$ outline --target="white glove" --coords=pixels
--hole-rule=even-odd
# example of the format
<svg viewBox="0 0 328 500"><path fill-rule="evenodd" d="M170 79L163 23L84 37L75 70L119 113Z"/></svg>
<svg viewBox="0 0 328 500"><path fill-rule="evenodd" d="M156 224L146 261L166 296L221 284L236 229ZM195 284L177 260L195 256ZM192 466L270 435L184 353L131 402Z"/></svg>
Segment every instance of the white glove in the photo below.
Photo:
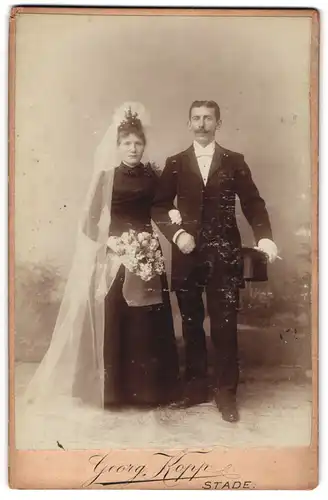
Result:
<svg viewBox="0 0 328 500"><path fill-rule="evenodd" d="M173 224L175 224L180 225L182 222L181 214L180 214L179 210L175 209L171 209L168 213L169 216L172 223Z"/></svg>
<svg viewBox="0 0 328 500"><path fill-rule="evenodd" d="M113 236L110 236L107 241L107 245L111 251L115 252L117 251L117 237Z"/></svg>
<svg viewBox="0 0 328 500"><path fill-rule="evenodd" d="M278 249L276 245L272 240L266 238L262 238L258 243L258 246L255 246L254 248L266 254L269 262L272 263L278 258Z"/></svg>
<svg viewBox="0 0 328 500"><path fill-rule="evenodd" d="M182 253L187 254L191 253L195 248L195 241L194 237L185 231L182 231L178 236L176 242L177 245Z"/></svg>

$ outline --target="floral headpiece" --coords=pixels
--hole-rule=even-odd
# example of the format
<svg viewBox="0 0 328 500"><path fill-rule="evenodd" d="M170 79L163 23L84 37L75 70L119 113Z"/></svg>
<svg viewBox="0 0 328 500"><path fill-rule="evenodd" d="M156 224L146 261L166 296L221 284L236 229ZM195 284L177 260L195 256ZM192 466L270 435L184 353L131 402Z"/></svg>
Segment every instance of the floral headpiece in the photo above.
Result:
<svg viewBox="0 0 328 500"><path fill-rule="evenodd" d="M134 128L142 129L142 124L137 112L132 113L131 105L124 113L124 118L121 122L118 127L118 131L123 130L125 130L131 127L136 127Z"/></svg>

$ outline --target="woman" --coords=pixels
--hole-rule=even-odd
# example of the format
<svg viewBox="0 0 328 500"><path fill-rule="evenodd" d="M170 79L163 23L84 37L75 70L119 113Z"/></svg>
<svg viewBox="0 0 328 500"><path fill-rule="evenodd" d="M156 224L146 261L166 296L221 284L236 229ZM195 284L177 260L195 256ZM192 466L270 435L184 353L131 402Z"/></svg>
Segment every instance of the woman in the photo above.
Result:
<svg viewBox="0 0 328 500"><path fill-rule="evenodd" d="M154 405L170 403L175 397L178 386L178 359L167 282L165 274L157 274L147 282L124 266L120 257L115 251L115 242L122 234L132 230L138 235L142 233L152 233L150 210L158 177L149 164L141 163L146 143L144 108L138 103L126 103L115 113L113 121L97 151L94 175L81 225L76 253L50 347L28 389L26 396L29 401L35 401L40 396L53 398L55 394L74 398L102 406L121 404Z"/></svg>
<svg viewBox="0 0 328 500"><path fill-rule="evenodd" d="M105 404L164 404L171 401L177 386L178 362L167 282L165 275L159 275L151 280L151 284L138 277L134 278L122 263L119 269L112 286L105 300L105 330L104 351L105 385ZM133 229L138 234L154 232L151 225L150 211L157 181L157 176L151 166L141 163L146 143L146 139L140 119L136 117L128 110L124 121L119 125L117 135L117 146L122 163L115 169L111 205L111 221L109 231L109 245L115 249L115 238ZM140 291L143 297L139 305L129 305L127 299L127 295L131 304L134 298L140 300Z"/></svg>

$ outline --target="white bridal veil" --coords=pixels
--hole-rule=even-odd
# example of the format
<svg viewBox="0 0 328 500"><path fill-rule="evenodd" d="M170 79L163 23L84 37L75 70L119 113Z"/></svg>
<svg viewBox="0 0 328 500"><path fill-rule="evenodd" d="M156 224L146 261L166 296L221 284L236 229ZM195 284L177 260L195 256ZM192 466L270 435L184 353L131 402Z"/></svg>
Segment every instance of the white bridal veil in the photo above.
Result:
<svg viewBox="0 0 328 500"><path fill-rule="evenodd" d="M132 112L137 114L144 128L149 127L149 119L143 104L127 101L114 113L112 121L96 151L94 162L94 170L84 209L80 220L75 253L50 345L48 350L27 388L24 401L27 404L37 404L55 400L59 397L77 398L87 403L104 406L104 365L103 354L104 332L104 299L112 284L120 265L119 259L106 251L106 245L110 220L110 212L114 172L115 168L119 163L117 156L117 128L125 117L125 113L130 107Z"/></svg>

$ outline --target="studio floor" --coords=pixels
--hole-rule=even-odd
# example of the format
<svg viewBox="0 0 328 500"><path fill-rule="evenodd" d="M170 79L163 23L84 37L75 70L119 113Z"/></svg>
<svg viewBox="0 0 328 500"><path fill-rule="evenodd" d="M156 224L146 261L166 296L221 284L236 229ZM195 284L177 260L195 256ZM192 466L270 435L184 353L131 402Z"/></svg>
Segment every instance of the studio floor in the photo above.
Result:
<svg viewBox="0 0 328 500"><path fill-rule="evenodd" d="M241 419L237 424L230 424L223 421L214 403L208 403L184 410L170 409L141 410L131 409L112 411L105 411L79 406L72 409L63 402L54 408L27 412L23 410L22 397L25 388L37 365L32 363L17 363L15 371L16 398L15 409L16 417L15 421L16 449L58 449L58 443L66 449L140 448L169 448L218 446L227 447L305 446L309 444L311 437L311 429L312 393L310 381L284 378L279 380L268 376L267 372L258 370L256 375L243 381L239 387L238 399Z"/></svg>

